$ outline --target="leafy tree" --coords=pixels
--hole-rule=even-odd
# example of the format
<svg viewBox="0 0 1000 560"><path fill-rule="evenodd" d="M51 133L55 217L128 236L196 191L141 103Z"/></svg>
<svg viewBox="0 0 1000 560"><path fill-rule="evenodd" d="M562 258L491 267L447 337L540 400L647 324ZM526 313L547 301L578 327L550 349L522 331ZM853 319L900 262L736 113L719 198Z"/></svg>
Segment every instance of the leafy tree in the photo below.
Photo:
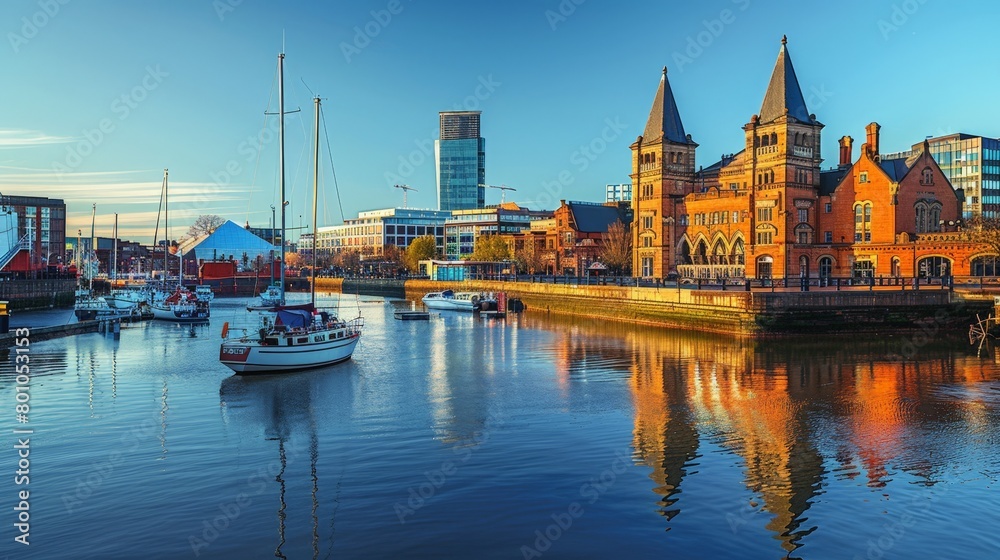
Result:
<svg viewBox="0 0 1000 560"><path fill-rule="evenodd" d="M285 264L287 267L296 268L300 267L304 264L304 260L302 256L295 252L286 252L284 256Z"/></svg>
<svg viewBox="0 0 1000 560"><path fill-rule="evenodd" d="M513 259L519 270L524 271L530 274L535 274L544 271L546 263L542 251L538 251L531 245L527 245L523 248L515 251Z"/></svg>
<svg viewBox="0 0 1000 560"><path fill-rule="evenodd" d="M433 235L425 235L414 239L406 250L405 257L405 265L411 271L417 271L419 266L419 261L423 260L432 259L438 255L436 239Z"/></svg>
<svg viewBox="0 0 1000 560"><path fill-rule="evenodd" d="M332 261L333 265L340 268L345 271L357 270L360 266L361 261L359 251L352 249L348 249L337 253L333 256Z"/></svg>
<svg viewBox="0 0 1000 560"><path fill-rule="evenodd" d="M607 233L602 234L603 242L600 255L603 262L613 272L617 274L630 274L632 259L632 242L630 233L622 221L618 220L608 227Z"/></svg>
<svg viewBox="0 0 1000 560"><path fill-rule="evenodd" d="M505 240L498 235L482 235L476 241L474 251L470 258L475 261L494 262L498 262L510 259L512 255L509 246Z"/></svg>
<svg viewBox="0 0 1000 560"><path fill-rule="evenodd" d="M201 215L196 220L189 228L183 239L193 239L205 235L209 235L226 222L225 218L215 215Z"/></svg>

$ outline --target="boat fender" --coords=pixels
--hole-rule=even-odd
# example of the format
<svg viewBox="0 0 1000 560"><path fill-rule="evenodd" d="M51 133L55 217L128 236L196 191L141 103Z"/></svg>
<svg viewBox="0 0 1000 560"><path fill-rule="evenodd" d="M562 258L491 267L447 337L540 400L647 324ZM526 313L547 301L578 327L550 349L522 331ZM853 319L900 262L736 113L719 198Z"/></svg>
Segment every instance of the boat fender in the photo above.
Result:
<svg viewBox="0 0 1000 560"><path fill-rule="evenodd" d="M229 324L228 322L224 322L222 329L222 338L226 340L229 330Z"/></svg>

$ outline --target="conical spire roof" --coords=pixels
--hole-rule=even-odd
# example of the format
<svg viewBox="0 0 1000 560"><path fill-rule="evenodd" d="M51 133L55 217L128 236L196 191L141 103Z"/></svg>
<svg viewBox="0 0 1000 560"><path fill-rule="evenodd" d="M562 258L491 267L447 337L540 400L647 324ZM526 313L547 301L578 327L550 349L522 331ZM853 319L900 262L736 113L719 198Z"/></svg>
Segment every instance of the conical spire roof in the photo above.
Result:
<svg viewBox="0 0 1000 560"><path fill-rule="evenodd" d="M679 144L693 143L687 138L671 88L667 79L667 70L664 66L662 75L643 135L643 143L654 143L662 140Z"/></svg>
<svg viewBox="0 0 1000 560"><path fill-rule="evenodd" d="M787 112L788 116L802 122L812 122L795 73L790 56L786 48L787 38L783 36L779 53L763 102L760 114L760 123L768 123L781 117Z"/></svg>

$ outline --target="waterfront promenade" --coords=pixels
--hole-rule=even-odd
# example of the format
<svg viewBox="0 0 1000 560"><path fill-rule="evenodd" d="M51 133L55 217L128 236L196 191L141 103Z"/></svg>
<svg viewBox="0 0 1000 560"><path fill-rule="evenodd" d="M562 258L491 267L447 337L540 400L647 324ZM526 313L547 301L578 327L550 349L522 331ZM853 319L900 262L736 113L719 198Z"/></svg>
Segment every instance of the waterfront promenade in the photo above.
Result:
<svg viewBox="0 0 1000 560"><path fill-rule="evenodd" d="M955 289L948 285L923 286L915 290L908 285L825 286L803 291L799 287L757 286L734 286L698 289L698 285L648 286L618 286L613 283L559 283L488 280L470 280L459 282L411 280L319 278L317 282L318 289L338 292L403 297L416 300L428 292L452 289L457 291L506 292L522 299L530 312L558 313L702 331L754 336L825 332L894 331L926 329L927 325L964 331L977 314L984 316L993 310L992 298L979 290Z"/></svg>

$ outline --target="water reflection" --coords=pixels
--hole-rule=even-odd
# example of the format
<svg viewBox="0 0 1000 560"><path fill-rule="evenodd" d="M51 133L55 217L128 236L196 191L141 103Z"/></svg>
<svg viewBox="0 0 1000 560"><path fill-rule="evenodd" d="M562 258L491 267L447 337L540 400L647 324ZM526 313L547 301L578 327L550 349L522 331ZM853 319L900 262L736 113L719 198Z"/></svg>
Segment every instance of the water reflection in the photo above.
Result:
<svg viewBox="0 0 1000 560"><path fill-rule="evenodd" d="M274 556L280 558L299 557L300 553L285 551L286 544L294 545L302 540L293 536L303 534L307 527L310 534L312 558L320 557L321 477L317 466L320 458L320 433L324 428L323 413L332 402L342 416L351 413L343 407L350 407L353 367L341 365L328 371L320 370L285 375L248 377L234 376L225 378L220 384L220 404L224 423L249 432L253 436L274 442L275 457L266 468L278 484L276 505L273 510L277 529ZM301 463L304 446L309 457L308 484L310 498L309 521L304 520L303 509L289 508L288 497L295 498L294 488L303 477ZM329 486L323 499L332 505L326 556L332 554L336 531L335 522L340 499L340 482L338 478L331 497Z"/></svg>
<svg viewBox="0 0 1000 560"><path fill-rule="evenodd" d="M999 378L995 366L971 355L966 341L941 337L922 346L912 362L899 359L900 339L888 337L794 341L745 341L722 336L671 332L568 318L520 318L518 328L544 328L557 333L553 343L556 383L561 387L574 381L574 376L603 370L628 376L634 410L633 444L637 464L650 467L659 513L670 523L683 512L682 488L686 477L692 476L707 444L738 456L743 470L742 484L750 493L749 507L770 515L765 527L790 555L817 526L808 521L807 511L831 480L861 478L868 487L891 500L893 473L902 471L931 485L946 472L973 458L990 462L995 470L997 460L977 442L998 421Z"/></svg>

